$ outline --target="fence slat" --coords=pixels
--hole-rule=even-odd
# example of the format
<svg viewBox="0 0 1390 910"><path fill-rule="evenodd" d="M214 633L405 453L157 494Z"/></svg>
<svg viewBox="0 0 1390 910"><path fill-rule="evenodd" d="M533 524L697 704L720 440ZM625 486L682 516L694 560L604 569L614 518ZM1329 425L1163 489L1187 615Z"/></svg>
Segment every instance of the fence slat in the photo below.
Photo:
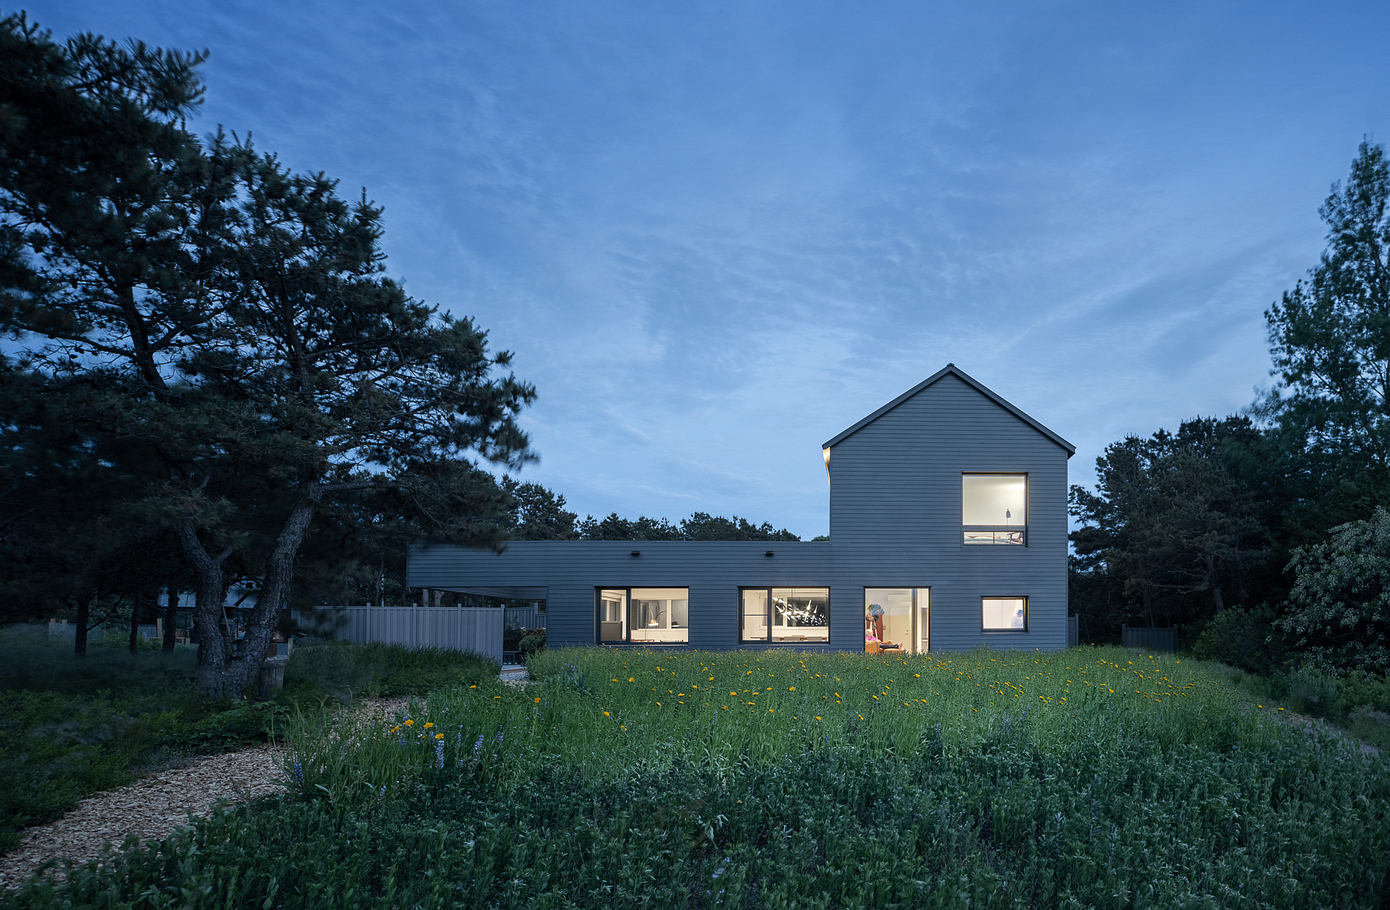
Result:
<svg viewBox="0 0 1390 910"><path fill-rule="evenodd" d="M321 606L312 611L321 618L328 617L329 638L363 644L376 643L397 644L415 648L429 647L480 654L500 663L502 658L503 610L494 608L447 607ZM300 623L310 628L325 625L302 617Z"/></svg>
<svg viewBox="0 0 1390 910"><path fill-rule="evenodd" d="M1127 648L1160 651L1177 652L1177 629L1172 627L1163 628L1153 627L1130 627L1122 624L1122 645Z"/></svg>

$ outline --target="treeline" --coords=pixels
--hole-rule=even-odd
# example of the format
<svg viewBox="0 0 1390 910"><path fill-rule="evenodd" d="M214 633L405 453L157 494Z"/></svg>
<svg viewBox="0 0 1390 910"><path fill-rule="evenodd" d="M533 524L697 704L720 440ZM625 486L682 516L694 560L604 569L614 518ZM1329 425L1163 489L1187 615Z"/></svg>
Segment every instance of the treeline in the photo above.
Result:
<svg viewBox="0 0 1390 910"><path fill-rule="evenodd" d="M1088 640L1119 641L1120 624L1177 626L1199 653L1264 673L1293 663L1383 673L1390 669L1390 513L1390 253L1390 176L1384 147L1363 142L1346 181L1335 184L1320 211L1327 228L1327 247L1316 267L1266 311L1275 385L1239 416L1193 418L1175 429L1114 442L1097 461L1096 489L1071 488L1070 509L1079 526L1073 533L1070 601Z"/></svg>
<svg viewBox="0 0 1390 910"><path fill-rule="evenodd" d="M567 510L565 497L535 483L522 483L504 476L502 487L511 498L509 506L508 536L512 539L657 540L736 540L797 541L800 537L787 529L775 529L768 521L758 525L736 515L728 519L698 511L676 524L666 519L641 516L635 519L626 519L613 512L600 520L588 515L580 521L577 513Z"/></svg>

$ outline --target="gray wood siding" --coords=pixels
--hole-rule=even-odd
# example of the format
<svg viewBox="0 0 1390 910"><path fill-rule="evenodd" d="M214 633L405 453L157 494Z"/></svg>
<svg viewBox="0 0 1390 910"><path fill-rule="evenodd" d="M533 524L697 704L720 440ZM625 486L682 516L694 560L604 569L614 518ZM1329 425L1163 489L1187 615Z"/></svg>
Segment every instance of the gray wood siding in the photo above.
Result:
<svg viewBox="0 0 1390 910"><path fill-rule="evenodd" d="M833 446L830 458L830 523L840 584L931 587L931 649L960 650L981 646L1055 649L1066 646L1066 526L1067 450L956 377L949 374ZM1028 477L1028 533L1026 546L965 546L961 539L961 475L975 472L1025 473ZM1028 596L1029 632L982 632L982 596Z"/></svg>
<svg viewBox="0 0 1390 910"><path fill-rule="evenodd" d="M830 588L830 649L860 651L863 647L864 587L923 587L931 589L930 648L936 652L978 647L1059 649L1066 647L1066 521L1067 451L1054 440L950 373L836 443L831 451L830 542L512 541L503 554L444 546L416 547L410 553L407 584L442 589L540 585L547 588L548 637L553 646L592 644L596 639L595 589L599 587L684 587L689 589L689 647L709 649L752 647L739 641L739 588L754 586L814 586ZM964 546L961 541L961 474L968 472L1006 472L1028 474L1028 546ZM982 596L1027 596L1030 627L1026 633L981 631Z"/></svg>
<svg viewBox="0 0 1390 910"><path fill-rule="evenodd" d="M739 648L739 587L744 586L831 586L831 544L825 542L564 541L511 541L504 553L445 546L418 547L410 552L407 585L443 589L476 587L547 585L548 641L555 645L595 643L596 587L689 587L690 648L720 649ZM837 617L832 590L831 635L835 640L837 619L847 627L863 620L861 615ZM640 557L630 556L633 549L642 552Z"/></svg>

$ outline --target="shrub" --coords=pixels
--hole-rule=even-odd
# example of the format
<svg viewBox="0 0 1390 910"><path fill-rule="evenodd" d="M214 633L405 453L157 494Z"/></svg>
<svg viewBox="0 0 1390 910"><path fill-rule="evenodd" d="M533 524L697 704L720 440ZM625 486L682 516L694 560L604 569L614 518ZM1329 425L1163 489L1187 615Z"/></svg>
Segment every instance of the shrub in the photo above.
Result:
<svg viewBox="0 0 1390 910"><path fill-rule="evenodd" d="M1281 667L1287 659L1287 648L1283 634L1274 628L1275 612L1264 603L1252 609L1230 608L1214 617L1203 629L1194 642L1192 651L1195 657L1206 660L1215 660L1261 675L1270 675Z"/></svg>
<svg viewBox="0 0 1390 910"><path fill-rule="evenodd" d="M1383 676L1390 672L1390 512L1378 507L1370 519L1352 522L1333 528L1329 542L1296 550L1289 565L1296 578L1286 601L1284 614L1274 625L1291 636L1296 646L1321 665L1334 670L1361 670Z"/></svg>
<svg viewBox="0 0 1390 910"><path fill-rule="evenodd" d="M523 662L529 661L531 657L545 648L546 642L546 634L544 630L530 632L520 639L518 646Z"/></svg>
<svg viewBox="0 0 1390 910"><path fill-rule="evenodd" d="M497 676L500 666L481 655L438 649L413 649L398 645L327 643L296 648L286 668L286 690L290 695L317 690L346 702L357 696L421 695L437 688L476 683L485 678Z"/></svg>

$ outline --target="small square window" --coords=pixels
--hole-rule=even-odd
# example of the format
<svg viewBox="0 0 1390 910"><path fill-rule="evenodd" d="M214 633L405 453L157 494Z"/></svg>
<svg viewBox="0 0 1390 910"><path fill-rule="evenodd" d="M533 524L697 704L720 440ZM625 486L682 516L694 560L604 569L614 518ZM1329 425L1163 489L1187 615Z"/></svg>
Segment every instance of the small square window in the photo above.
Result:
<svg viewBox="0 0 1390 910"><path fill-rule="evenodd" d="M1024 597L982 597L982 631L1000 631L1027 632L1028 599Z"/></svg>

